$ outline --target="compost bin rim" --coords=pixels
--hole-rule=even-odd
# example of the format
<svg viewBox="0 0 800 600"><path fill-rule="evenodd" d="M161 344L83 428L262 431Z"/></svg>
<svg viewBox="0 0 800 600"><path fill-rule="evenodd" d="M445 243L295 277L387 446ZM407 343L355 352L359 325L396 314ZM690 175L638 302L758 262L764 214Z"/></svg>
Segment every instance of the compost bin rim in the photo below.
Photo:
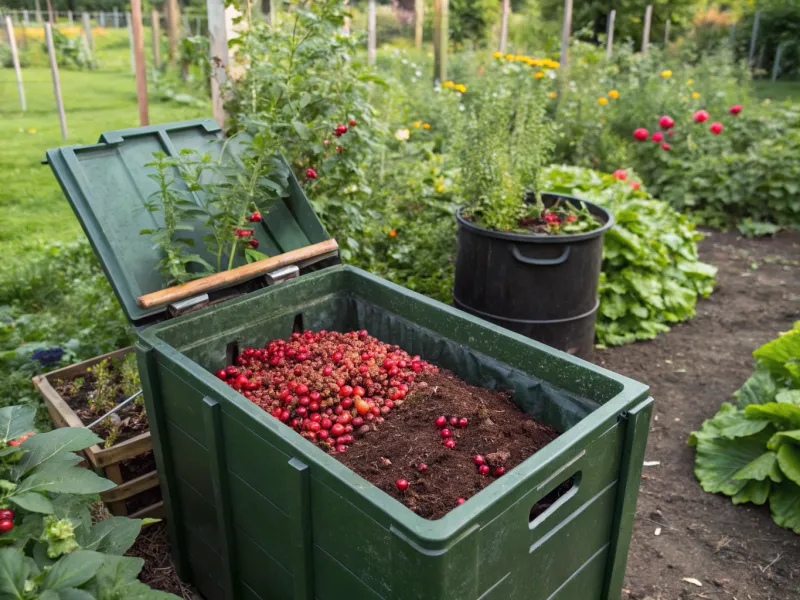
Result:
<svg viewBox="0 0 800 600"><path fill-rule="evenodd" d="M498 231L482 227L466 219L462 214L468 208L462 207L457 209L456 216L459 225L473 232L483 236L523 243L548 244L566 244L590 240L601 236L615 225L614 215L606 208L596 203L574 196L553 192L543 191L542 195L555 196L565 199L573 203L582 203L594 208L603 214L607 220L601 227L587 232L554 235L537 233L528 234Z"/></svg>
<svg viewBox="0 0 800 600"><path fill-rule="evenodd" d="M425 519L272 416L218 379L212 372L208 371L157 336L158 332L202 316L210 307L144 328L138 332L137 349L146 352L152 350L161 355L186 375L196 376L202 386L214 390L223 404L231 404L277 435L296 452L294 458L324 468L330 476L350 486L353 492L374 505L389 520L389 524L426 539L428 543L445 543L462 534L488 506L495 507L539 471L581 445L581 440L596 432L600 436L608 430L600 424L619 421L620 415L649 398L649 387L641 383L510 331L503 330L502 334L572 363L579 363L581 367L620 383L623 388L586 417L503 476L436 521ZM495 328L491 323L392 283L355 267L347 265L336 265L302 277L309 278L323 277L335 270L350 272L395 290L412 295L418 300L482 327ZM270 294L274 289L266 288L228 301L229 305L249 300L259 294ZM510 509L525 497L521 495L507 502L502 511ZM198 368L203 372L199 376L195 372Z"/></svg>

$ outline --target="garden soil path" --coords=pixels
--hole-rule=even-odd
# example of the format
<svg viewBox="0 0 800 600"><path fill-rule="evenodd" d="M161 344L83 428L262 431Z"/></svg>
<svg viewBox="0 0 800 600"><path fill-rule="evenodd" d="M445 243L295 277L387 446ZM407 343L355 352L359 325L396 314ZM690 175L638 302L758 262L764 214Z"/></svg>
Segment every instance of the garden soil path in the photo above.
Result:
<svg viewBox="0 0 800 600"><path fill-rule="evenodd" d="M745 240L732 233L713 233L700 243L702 259L719 268L717 288L709 299L699 302L696 317L651 341L595 352L593 362L650 385L655 404L645 461L661 461L657 466L644 467L622 600L669 600L702 598L718 600L777 600L800 599L800 536L773 524L766 506L733 505L728 497L704 493L693 475L694 450L686 445L687 436L715 412L748 377L753 367L751 352L800 319L800 232L783 233L771 239ZM703 587L682 580L694 577Z"/></svg>

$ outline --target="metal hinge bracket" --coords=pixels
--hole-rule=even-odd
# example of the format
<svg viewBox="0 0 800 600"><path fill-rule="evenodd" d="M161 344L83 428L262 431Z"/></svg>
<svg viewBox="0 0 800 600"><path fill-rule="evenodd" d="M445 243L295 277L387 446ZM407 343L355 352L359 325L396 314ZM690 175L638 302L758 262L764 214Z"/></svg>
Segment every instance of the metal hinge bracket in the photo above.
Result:
<svg viewBox="0 0 800 600"><path fill-rule="evenodd" d="M298 265L289 265L267 273L265 276L267 284L268 285L272 286L294 278L298 277L300 271Z"/></svg>
<svg viewBox="0 0 800 600"><path fill-rule="evenodd" d="M168 309L171 316L176 317L181 315L187 312L191 309L195 309L201 307L209 302L209 295L206 293L200 295L181 300L168 305Z"/></svg>

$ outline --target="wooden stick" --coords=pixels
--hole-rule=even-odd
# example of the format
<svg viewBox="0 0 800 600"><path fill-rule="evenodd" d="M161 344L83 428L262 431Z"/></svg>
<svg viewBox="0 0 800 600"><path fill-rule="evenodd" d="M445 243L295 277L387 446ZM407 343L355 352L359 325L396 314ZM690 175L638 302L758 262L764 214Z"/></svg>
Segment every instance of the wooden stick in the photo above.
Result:
<svg viewBox="0 0 800 600"><path fill-rule="evenodd" d="M226 80L226 68L229 63L229 55L227 30L227 24L223 0L206 0L209 36L210 54L212 63L211 78L212 113L215 120L220 127L224 127L226 118L222 94L222 89Z"/></svg>
<svg viewBox="0 0 800 600"><path fill-rule="evenodd" d="M613 43L614 33L614 28L615 22L616 10L611 10L609 16L607 36L606 53L606 58L611 60L612 54Z"/></svg>
<svg viewBox="0 0 800 600"><path fill-rule="evenodd" d="M368 65L374 65L376 60L376 38L377 34L376 29L376 0L368 0Z"/></svg>
<svg viewBox="0 0 800 600"><path fill-rule="evenodd" d="M113 16L114 28L119 28L119 13L117 7L113 7Z"/></svg>
<svg viewBox="0 0 800 600"><path fill-rule="evenodd" d="M52 24L56 23L55 22L52 4L51 0L46 0L46 2L48 13L48 22Z"/></svg>
<svg viewBox="0 0 800 600"><path fill-rule="evenodd" d="M68 136L66 119L61 92L59 75L56 56L54 46L52 32L52 26L49 22L45 24L45 34L54 89L62 136L66 140Z"/></svg>
<svg viewBox="0 0 800 600"><path fill-rule="evenodd" d="M748 55L748 65L752 66L753 61L755 54L756 43L758 35L759 26L760 20L760 11L756 11L755 13Z"/></svg>
<svg viewBox="0 0 800 600"><path fill-rule="evenodd" d="M130 15L127 20L127 29L129 40L129 49L130 61L131 73L135 75L136 71L135 64L135 58L134 43L132 31L132 27Z"/></svg>
<svg viewBox="0 0 800 600"><path fill-rule="evenodd" d="M174 64L177 59L178 53L179 34L180 12L177 0L166 0L165 4L167 8L166 14L167 18L167 30L169 45L169 60L170 64Z"/></svg>
<svg viewBox="0 0 800 600"><path fill-rule="evenodd" d="M415 46L418 50L422 48L423 38L424 12L424 8L425 4L424 0L415 0Z"/></svg>
<svg viewBox="0 0 800 600"><path fill-rule="evenodd" d="M449 39L448 24L448 10L449 12L448 0L434 0L433 6L434 10L433 27L434 25L434 81L444 82L447 78L447 55Z"/></svg>
<svg viewBox="0 0 800 600"><path fill-rule="evenodd" d="M137 300L137 305L142 308L149 308L165 305L209 291L229 286L255 277L285 266L300 263L311 264L322 257L336 253L338 249L338 244L333 238L325 241L245 265L183 284L141 296Z"/></svg>
<svg viewBox="0 0 800 600"><path fill-rule="evenodd" d="M646 9L643 36L642 40L641 53L646 56L648 48L649 42L650 33L652 17L652 5L647 5Z"/></svg>
<svg viewBox="0 0 800 600"><path fill-rule="evenodd" d="M134 51L136 83L137 97L140 125L145 126L149 124L146 71L146 65L144 56L142 18L142 0L131 0L131 26Z"/></svg>
<svg viewBox="0 0 800 600"><path fill-rule="evenodd" d="M104 28L105 26L105 13L101 10L98 15L98 22L99 26Z"/></svg>
<svg viewBox="0 0 800 600"><path fill-rule="evenodd" d="M669 45L670 22L668 18L665 23L664 36L664 45L667 46Z"/></svg>
<svg viewBox="0 0 800 600"><path fill-rule="evenodd" d="M23 10L23 25L25 26L29 26L30 22L29 13L27 9Z"/></svg>
<svg viewBox="0 0 800 600"><path fill-rule="evenodd" d="M18 94L22 112L26 111L26 103L20 63L15 39L13 26L10 16L6 16L5 20L11 54L17 82Z"/></svg>
<svg viewBox="0 0 800 600"><path fill-rule="evenodd" d="M67 14L68 23L71 27L74 23L73 14L71 10L69 10L68 9Z"/></svg>
<svg viewBox="0 0 800 600"><path fill-rule="evenodd" d="M90 48L94 51L94 46L91 25L90 20L90 16L88 12L83 12L82 17L83 25Z"/></svg>
<svg viewBox="0 0 800 600"><path fill-rule="evenodd" d="M572 12L573 4L572 0L565 0L564 17L563 16L560 58L560 69L565 72L568 64L569 56L569 40L571 33Z"/></svg>
<svg viewBox="0 0 800 600"><path fill-rule="evenodd" d="M41 9L40 0L35 0L35 15L37 23L41 23L42 21L42 14Z"/></svg>
<svg viewBox="0 0 800 600"><path fill-rule="evenodd" d="M507 44L508 26L508 22L511 9L510 6L510 0L503 0L502 3L501 26L500 34L499 51L505 55Z"/></svg>
<svg viewBox="0 0 800 600"><path fill-rule="evenodd" d="M153 7L151 14L152 43L153 45L153 56L154 66L157 70L160 66L160 17L158 11Z"/></svg>

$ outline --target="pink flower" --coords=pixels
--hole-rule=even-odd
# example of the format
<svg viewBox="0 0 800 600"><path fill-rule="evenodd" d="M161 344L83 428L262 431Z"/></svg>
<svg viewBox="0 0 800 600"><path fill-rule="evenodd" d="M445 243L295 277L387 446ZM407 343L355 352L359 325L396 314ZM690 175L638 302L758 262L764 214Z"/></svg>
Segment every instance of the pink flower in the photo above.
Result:
<svg viewBox="0 0 800 600"><path fill-rule="evenodd" d="M629 185L630 185L632 189L637 190L640 188L640 182L634 181L629 181Z"/></svg>
<svg viewBox="0 0 800 600"><path fill-rule="evenodd" d="M663 134L660 132L654 132L651 137L651 141L656 142L662 142L664 138Z"/></svg>
<svg viewBox="0 0 800 600"><path fill-rule="evenodd" d="M665 142L661 146L663 150L668 151L671 149L671 148L670 144Z"/></svg>
<svg viewBox="0 0 800 600"><path fill-rule="evenodd" d="M670 117L665 115L660 118L659 124L662 129L671 129L674 125L674 120Z"/></svg>
<svg viewBox="0 0 800 600"><path fill-rule="evenodd" d="M738 104L730 107L728 112L732 115L736 116L737 115L742 111L742 105Z"/></svg>
<svg viewBox="0 0 800 600"><path fill-rule="evenodd" d="M648 139L649 133L647 129L643 128L637 128L633 134L634 138L638 141L644 141Z"/></svg>
<svg viewBox="0 0 800 600"><path fill-rule="evenodd" d="M713 122L709 128L711 132L715 135L717 135L721 133L723 129L723 127L722 123L718 122Z"/></svg>
<svg viewBox="0 0 800 600"><path fill-rule="evenodd" d="M625 170L621 169L617 169L613 174L614 178L620 181L625 181L627 178L627 174Z"/></svg>
<svg viewBox="0 0 800 600"><path fill-rule="evenodd" d="M707 121L710 117L709 113L705 110L698 110L693 114L693 118L696 123L701 123Z"/></svg>

